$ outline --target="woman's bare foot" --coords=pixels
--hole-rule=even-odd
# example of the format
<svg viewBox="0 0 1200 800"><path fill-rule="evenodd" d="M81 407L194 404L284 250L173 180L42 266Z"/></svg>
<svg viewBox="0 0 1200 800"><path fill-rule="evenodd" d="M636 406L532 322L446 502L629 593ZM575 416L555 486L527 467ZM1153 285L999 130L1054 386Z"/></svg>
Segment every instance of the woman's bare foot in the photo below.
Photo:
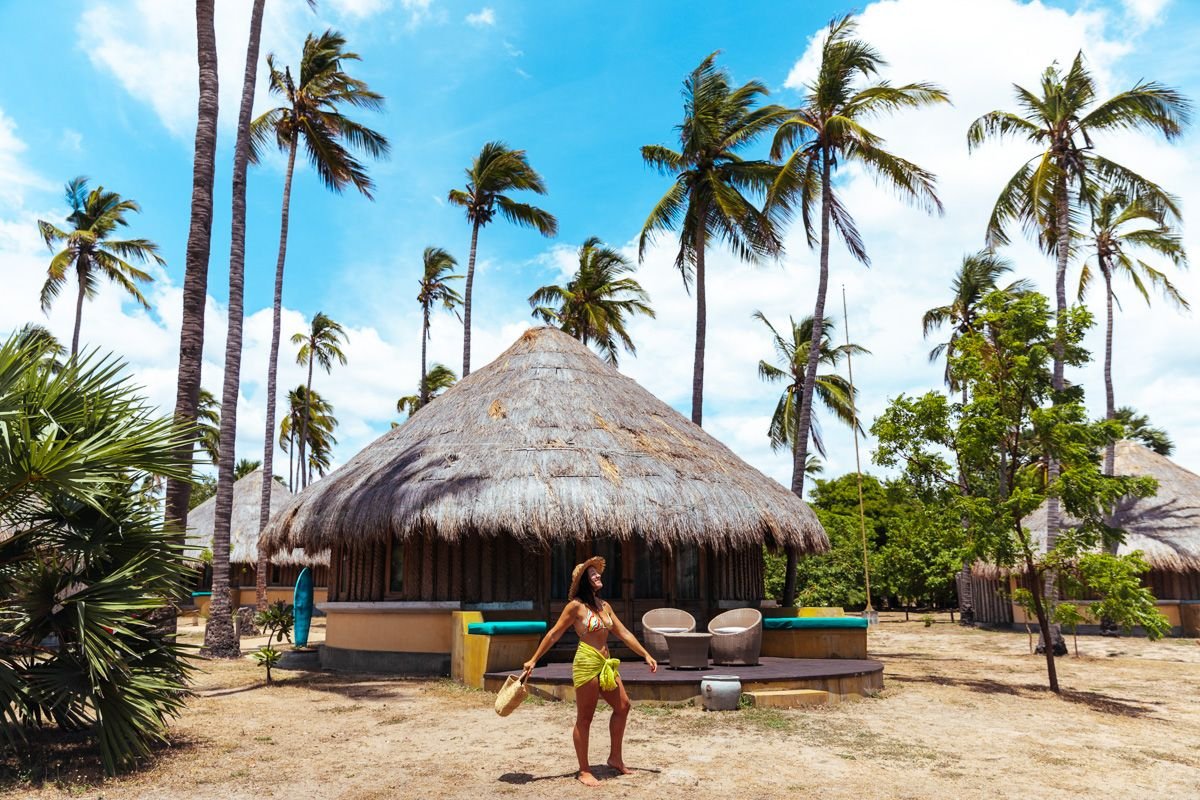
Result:
<svg viewBox="0 0 1200 800"><path fill-rule="evenodd" d="M584 785L593 788L601 786L599 780L589 771L585 771L581 770L577 776L577 780Z"/></svg>
<svg viewBox="0 0 1200 800"><path fill-rule="evenodd" d="M610 758L607 762L608 766L616 770L619 774L626 775L631 774L632 771L624 765L623 761Z"/></svg>

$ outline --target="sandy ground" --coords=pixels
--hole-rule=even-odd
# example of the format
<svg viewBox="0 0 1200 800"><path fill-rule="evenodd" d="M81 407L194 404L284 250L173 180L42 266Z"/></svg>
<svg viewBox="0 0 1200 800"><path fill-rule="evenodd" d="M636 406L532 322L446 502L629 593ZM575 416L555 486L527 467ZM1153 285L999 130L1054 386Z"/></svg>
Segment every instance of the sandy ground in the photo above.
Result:
<svg viewBox="0 0 1200 800"><path fill-rule="evenodd" d="M379 676L281 672L278 686L263 687L261 670L248 661L207 665L186 712L172 728L173 745L141 771L113 780L100 779L84 757L64 751L46 765L44 781L8 774L0 784L0 797L61 798L320 798L324 799L521 797L690 798L773 797L869 798L1200 798L1200 641L1175 639L1154 643L1128 638L1081 639L1082 657L1059 658L1063 697L1045 691L1044 660L1028 653L1026 634L964 629L942 618L931 627L887 615L870 636L871 655L885 662L885 689L879 696L833 706L791 711L753 710L710 714L690 705L634 704L626 741L626 761L636 772L623 778L597 765L603 788L597 794L575 782L570 733L575 710L570 704L530 700L507 719L492 712L493 696L445 681L394 679ZM593 729L592 764L602 765L607 756L606 715L598 715Z"/></svg>

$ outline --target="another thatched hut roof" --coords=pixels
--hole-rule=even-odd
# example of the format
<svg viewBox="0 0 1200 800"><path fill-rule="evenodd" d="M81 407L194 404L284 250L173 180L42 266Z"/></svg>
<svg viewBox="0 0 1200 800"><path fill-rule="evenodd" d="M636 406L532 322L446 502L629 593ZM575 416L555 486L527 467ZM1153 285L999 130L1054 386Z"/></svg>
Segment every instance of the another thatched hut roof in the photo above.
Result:
<svg viewBox="0 0 1200 800"><path fill-rule="evenodd" d="M1156 496L1140 499L1133 498L1118 504L1110 524L1125 531L1125 539L1117 551L1122 555L1140 549L1153 569L1176 572L1200 570L1200 477L1136 442L1123 440L1116 443L1114 473L1119 475L1155 478L1159 482ZM1036 541L1044 542L1046 529L1046 509L1044 505L1024 519L1023 524L1031 533ZM1062 524L1067 527L1075 522L1064 514Z"/></svg>
<svg viewBox="0 0 1200 800"><path fill-rule="evenodd" d="M234 483L230 538L230 563L256 564L261 504L262 479L263 475L260 467ZM186 544L194 554L212 547L215 516L216 496L208 499L189 512ZM311 557L302 549L273 553L272 563L279 565L329 565L329 552L323 552ZM270 510L273 516L292 499L294 495L284 486L273 479Z"/></svg>
<svg viewBox="0 0 1200 800"><path fill-rule="evenodd" d="M720 442L595 355L589 348L557 329L539 328L526 331L508 350L367 447L330 476L310 486L272 520L265 533L273 547L327 548L339 541L432 535L454 542L470 534L510 535L531 545L598 536L639 537L663 547L697 542L723 549L760 543L812 552L828 549L827 537L812 510L791 492L744 462Z"/></svg>

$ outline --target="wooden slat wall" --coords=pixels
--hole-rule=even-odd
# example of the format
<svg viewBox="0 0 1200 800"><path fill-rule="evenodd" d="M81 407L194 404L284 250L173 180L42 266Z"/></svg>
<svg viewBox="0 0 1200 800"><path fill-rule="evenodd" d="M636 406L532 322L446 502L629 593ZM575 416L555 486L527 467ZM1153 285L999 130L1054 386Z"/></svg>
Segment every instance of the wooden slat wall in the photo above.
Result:
<svg viewBox="0 0 1200 800"><path fill-rule="evenodd" d="M975 620L982 623L995 624L1011 624L1013 620L1010 601L1006 592L1002 595L1000 591L1002 587L1007 589L1007 579L1002 580L983 578L972 574L971 583L971 588L974 605Z"/></svg>
<svg viewBox="0 0 1200 800"><path fill-rule="evenodd" d="M328 570L328 596L331 601L377 601L383 599L386 587L388 553L384 545L376 543L346 543L334 547L331 552L331 564Z"/></svg>
<svg viewBox="0 0 1200 800"><path fill-rule="evenodd" d="M713 561L716 567L716 582L717 594L714 599L723 600L756 601L761 599L763 591L764 557L761 547L715 553Z"/></svg>

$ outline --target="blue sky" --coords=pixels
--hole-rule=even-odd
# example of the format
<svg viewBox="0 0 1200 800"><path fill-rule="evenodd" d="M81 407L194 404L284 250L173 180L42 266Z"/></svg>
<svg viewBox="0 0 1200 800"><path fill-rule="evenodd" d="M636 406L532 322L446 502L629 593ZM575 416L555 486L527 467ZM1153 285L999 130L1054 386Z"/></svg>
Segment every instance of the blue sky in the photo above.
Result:
<svg viewBox="0 0 1200 800"><path fill-rule="evenodd" d="M287 269L281 386L301 381L286 337L320 309L349 327L351 365L317 381L342 420L339 462L388 428L395 399L416 385L419 328L414 289L422 247L438 244L466 261L469 230L460 212L443 201L483 142L496 138L527 150L551 191L537 202L558 216L561 230L554 241L497 223L482 233L476 291L475 368L497 355L529 321L527 295L571 267L573 249L589 235L628 247L668 180L644 168L637 148L644 143L670 144L682 112L679 92L683 76L713 49L738 81L761 79L780 103L795 103L814 66L813 38L844 3L537 3L430 0L325 0L315 15L299 0L269 0L263 49L294 65L305 33L336 26L363 59L353 70L388 98L385 113L361 117L392 139L393 157L370 168L378 188L375 201L326 192L305 167L297 171ZM888 0L863 6L862 32L891 62L886 78L940 82L953 94L954 107L882 119L875 126L899 153L939 173L947 214L939 220L907 208L852 170L842 180L875 262L869 272L836 252L831 296L847 286L854 339L875 353L855 364L868 420L896 394L936 387L940 369L926 363L919 312L942 301L961 255L980 246L986 214L1003 180L1027 155L1020 145L991 145L968 157L965 126L982 112L1012 105L1009 83L1035 84L1040 69L1083 48L1104 90L1113 93L1144 77L1164 80L1200 99L1200 65L1189 54L1200 25L1194 5L1158 0L1041 4L999 0ZM35 318L69 339L71 302L43 317L35 299L49 257L35 237L34 218L62 218L61 183L80 173L143 204L132 230L158 242L169 264L150 293L155 310L147 315L108 291L84 310L83 341L123 353L153 399L169 407L173 392L195 116L194 23L189 3L154 0L62 0L50 16L36 3L0 3L0 28L22 32L11 43L27 77L0 87L0 272L9 288L0 302L0 333ZM719 252L711 257L706 427L763 471L787 482L787 458L769 452L764 429L777 395L755 379L755 363L770 354L769 338L749 314L759 308L778 324L811 312L816 260L793 231L784 260L752 269ZM1200 472L1200 367L1194 314L1177 314L1160 301L1152 312L1126 291L1125 313L1118 319L1117 402L1134 404L1175 435L1180 463ZM262 397L282 174L276 158L250 173L246 298L247 329L237 455L261 456ZM684 413L689 409L693 305L671 267L671 243L664 239L639 270L660 317L634 327L641 355L623 359L622 368ZM220 385L227 291L229 173L249 0L216 0L222 101L204 384ZM1173 145L1127 136L1105 143L1110 151L1182 196L1186 222L1199 200L1195 132ZM436 320L431 355L458 369L462 334L451 317ZM1019 274L1047 284L1052 266L1021 243L1011 250ZM849 434L830 426L830 472L854 467ZM1102 388L1098 367L1079 374L1097 408ZM1185 294L1200 303L1200 281L1191 273L1177 281ZM256 109L270 105L261 80Z"/></svg>

